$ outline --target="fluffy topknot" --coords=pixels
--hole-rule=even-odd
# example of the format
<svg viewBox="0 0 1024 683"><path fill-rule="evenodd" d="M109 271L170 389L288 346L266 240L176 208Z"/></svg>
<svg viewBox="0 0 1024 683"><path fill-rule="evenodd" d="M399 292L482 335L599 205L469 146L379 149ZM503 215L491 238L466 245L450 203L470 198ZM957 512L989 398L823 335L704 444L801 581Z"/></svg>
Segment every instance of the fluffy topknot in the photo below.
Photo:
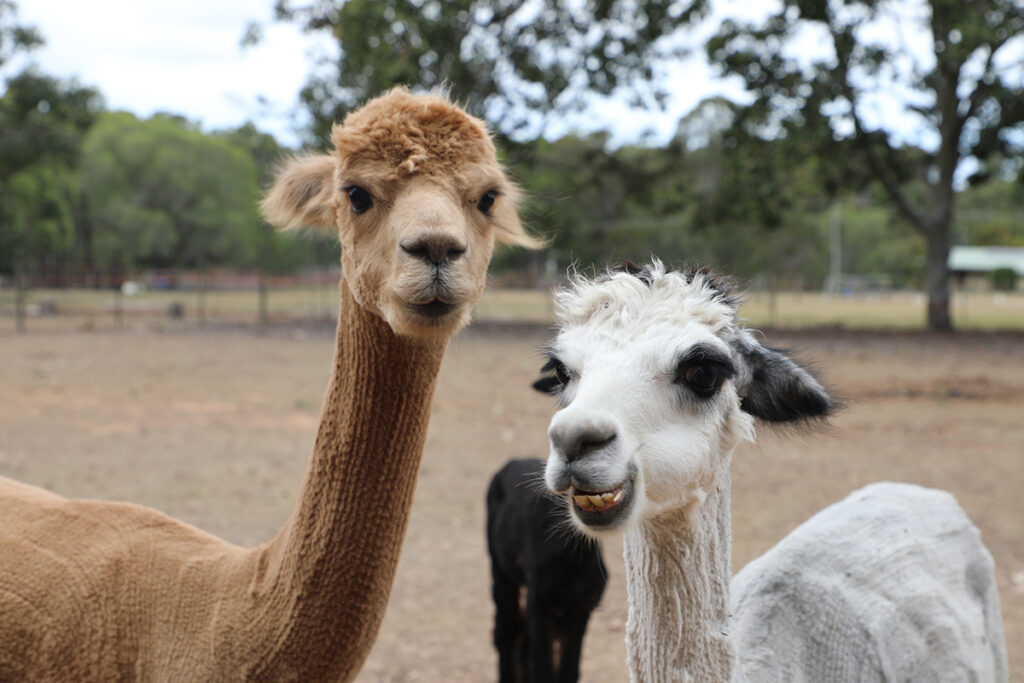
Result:
<svg viewBox="0 0 1024 683"><path fill-rule="evenodd" d="M714 274L708 268L690 267L680 270L669 269L657 258L649 264L641 265L628 261L611 266L591 279L578 273L571 273L567 284L554 295L556 320L562 328L587 323L632 325L661 318L695 317L716 329L735 324L737 310L743 299L732 279Z"/></svg>

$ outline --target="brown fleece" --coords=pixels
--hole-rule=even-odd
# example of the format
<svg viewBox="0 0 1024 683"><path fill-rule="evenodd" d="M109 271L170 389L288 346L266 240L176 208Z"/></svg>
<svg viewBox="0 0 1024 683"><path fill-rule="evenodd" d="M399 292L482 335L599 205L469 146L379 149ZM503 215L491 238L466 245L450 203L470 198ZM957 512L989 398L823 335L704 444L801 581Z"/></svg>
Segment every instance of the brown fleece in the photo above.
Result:
<svg viewBox="0 0 1024 683"><path fill-rule="evenodd" d="M384 615L401 548L425 440L431 398L447 340L465 322L482 286L495 241L535 247L540 243L522 230L516 211L517 192L500 167L484 125L438 96L414 96L399 88L371 102L334 129L334 154L303 157L286 164L262 206L274 223L294 227L305 224L336 227L343 247L343 275L335 363L313 452L296 505L283 528L270 543L243 549L147 508L129 504L66 499L33 487L0 478L0 681L326 681L354 679L368 655ZM424 260L421 240L445 240L458 247L439 264ZM417 307L440 298L453 309L440 319L421 315ZM372 193L373 207L357 211L349 194L355 184ZM487 192L494 207L477 205Z"/></svg>
<svg viewBox="0 0 1024 683"><path fill-rule="evenodd" d="M36 488L0 478L0 681L229 680L296 681L351 680L359 671L374 641L385 610L406 526L426 433L431 398L446 342L397 337L381 319L356 305L343 282L336 358L314 449L295 509L275 539L257 548L239 548L148 508L128 504L66 499Z"/></svg>

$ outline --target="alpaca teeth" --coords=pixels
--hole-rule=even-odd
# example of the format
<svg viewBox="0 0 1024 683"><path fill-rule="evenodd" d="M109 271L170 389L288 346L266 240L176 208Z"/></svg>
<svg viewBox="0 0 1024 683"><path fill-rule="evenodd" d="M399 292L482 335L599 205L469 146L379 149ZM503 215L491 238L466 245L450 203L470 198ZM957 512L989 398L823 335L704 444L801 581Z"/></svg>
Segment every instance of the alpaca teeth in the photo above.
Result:
<svg viewBox="0 0 1024 683"><path fill-rule="evenodd" d="M620 502L623 496L623 489L620 488L620 489L616 491L613 497L613 502L617 503Z"/></svg>
<svg viewBox="0 0 1024 683"><path fill-rule="evenodd" d="M589 496L583 495L575 495L574 499L577 505L583 509L587 510L591 510L593 506L590 500Z"/></svg>
<svg viewBox="0 0 1024 683"><path fill-rule="evenodd" d="M604 502L601 495L590 495L588 497L593 506L599 508L604 507Z"/></svg>

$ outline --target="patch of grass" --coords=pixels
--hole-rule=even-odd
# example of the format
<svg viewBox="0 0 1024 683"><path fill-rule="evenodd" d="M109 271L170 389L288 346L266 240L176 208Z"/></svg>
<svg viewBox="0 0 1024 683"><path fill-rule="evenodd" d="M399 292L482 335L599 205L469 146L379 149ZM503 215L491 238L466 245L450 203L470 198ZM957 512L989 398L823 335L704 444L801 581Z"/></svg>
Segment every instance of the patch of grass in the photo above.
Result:
<svg viewBox="0 0 1024 683"><path fill-rule="evenodd" d="M749 326L799 328L833 326L886 329L924 329L926 300L922 293L896 293L847 296L797 292L781 292L772 297L762 292L753 292L739 312ZM56 303L58 316L75 316L89 320L92 325L106 327L117 324L116 310L121 307L125 321L166 319L170 305L176 302L183 305L186 320L195 320L200 303L199 293L179 291L146 292L130 297L122 297L110 291L82 290L32 290L28 299L30 306L48 299ZM1024 329L1024 292L961 293L954 294L953 307L954 324L959 329ZM474 319L550 323L553 317L550 293L542 290L504 289L486 289L474 310ZM271 320L280 322L332 318L337 310L337 289L332 285L271 290L267 301ZM202 296L206 319L255 324L258 318L258 298L255 291L210 291ZM0 320L9 320L13 329L13 291L0 289Z"/></svg>

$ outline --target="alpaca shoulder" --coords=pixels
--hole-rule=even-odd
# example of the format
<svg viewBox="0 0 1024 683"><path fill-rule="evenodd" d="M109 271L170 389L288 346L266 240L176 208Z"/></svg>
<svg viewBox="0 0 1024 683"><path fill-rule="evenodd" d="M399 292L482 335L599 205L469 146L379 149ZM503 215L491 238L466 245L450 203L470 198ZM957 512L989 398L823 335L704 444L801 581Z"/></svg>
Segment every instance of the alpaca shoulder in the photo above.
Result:
<svg viewBox="0 0 1024 683"><path fill-rule="evenodd" d="M980 533L950 493L913 485L884 482L866 486L809 519L762 556L749 564L733 579L731 605L741 680L814 680L1006 681L1007 663L993 558L981 541Z"/></svg>

